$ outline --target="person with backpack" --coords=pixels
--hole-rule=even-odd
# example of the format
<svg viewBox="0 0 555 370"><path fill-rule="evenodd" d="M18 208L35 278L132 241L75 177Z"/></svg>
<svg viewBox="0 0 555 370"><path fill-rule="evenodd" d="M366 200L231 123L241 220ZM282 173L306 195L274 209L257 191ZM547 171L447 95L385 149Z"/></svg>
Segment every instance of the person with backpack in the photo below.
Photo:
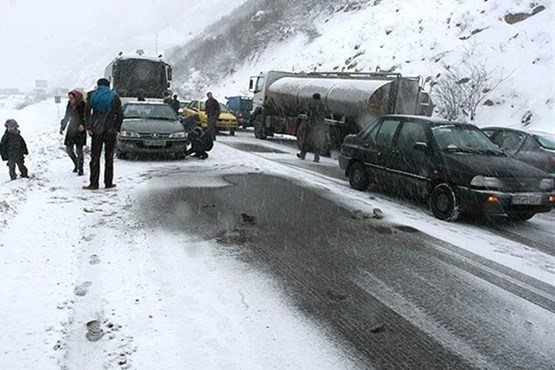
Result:
<svg viewBox="0 0 555 370"><path fill-rule="evenodd" d="M91 148L90 175L90 184L82 188L88 190L95 190L99 188L100 165L100 158L104 147L105 168L104 169L104 182L106 190L117 186L113 181L113 159L117 136L123 121L122 103L118 95L114 91L110 89L110 82L104 78L100 78L97 82L97 89L88 94L85 115L85 125L88 132L92 139Z"/></svg>
<svg viewBox="0 0 555 370"><path fill-rule="evenodd" d="M11 180L15 180L18 177L15 170L16 164L20 172L21 178L28 178L28 171L24 163L24 156L28 154L26 143L22 136L20 135L19 126L16 120L12 119L8 119L5 123L6 130L0 142L0 155L3 160L8 162L9 174Z"/></svg>
<svg viewBox="0 0 555 370"><path fill-rule="evenodd" d="M61 121L60 134L63 134L64 130L67 128L64 144L66 147L66 151L73 162L74 166L73 172L77 173L79 177L83 175L83 166L84 160L83 147L86 143L85 114L86 103L83 99L83 94L77 90L73 90L68 93L69 99L64 117Z"/></svg>

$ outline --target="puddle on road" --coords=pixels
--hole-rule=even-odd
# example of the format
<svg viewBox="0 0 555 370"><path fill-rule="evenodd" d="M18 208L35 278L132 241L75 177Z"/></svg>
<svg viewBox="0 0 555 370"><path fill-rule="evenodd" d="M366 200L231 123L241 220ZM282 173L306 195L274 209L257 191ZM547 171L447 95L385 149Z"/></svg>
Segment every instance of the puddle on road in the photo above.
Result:
<svg viewBox="0 0 555 370"><path fill-rule="evenodd" d="M142 194L138 199L140 214L147 224L204 237L208 239L219 238L223 234L239 230L246 232L247 236L245 240L282 245L295 245L302 244L316 248L321 244L343 246L346 239L364 240L372 243L397 232L386 224L373 219L367 220L354 220L350 211L323 197L313 190L306 189L281 178L257 174L225 176L229 186L214 188L189 187L154 190ZM245 218L253 218L254 222L245 222Z"/></svg>

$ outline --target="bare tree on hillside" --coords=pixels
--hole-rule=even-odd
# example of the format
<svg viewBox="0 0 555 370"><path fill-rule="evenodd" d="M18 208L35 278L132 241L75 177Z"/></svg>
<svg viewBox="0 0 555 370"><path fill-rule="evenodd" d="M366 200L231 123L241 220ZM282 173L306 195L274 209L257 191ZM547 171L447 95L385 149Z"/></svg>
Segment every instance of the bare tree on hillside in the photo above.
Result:
<svg viewBox="0 0 555 370"><path fill-rule="evenodd" d="M455 120L459 119L474 121L477 111L481 105L483 105L486 99L506 78L501 77L495 77L497 71L488 69L484 62L477 57L476 48L463 51L460 64L456 66L443 65L445 72L438 80L432 82L433 90L434 102L437 106L440 115L446 119Z"/></svg>

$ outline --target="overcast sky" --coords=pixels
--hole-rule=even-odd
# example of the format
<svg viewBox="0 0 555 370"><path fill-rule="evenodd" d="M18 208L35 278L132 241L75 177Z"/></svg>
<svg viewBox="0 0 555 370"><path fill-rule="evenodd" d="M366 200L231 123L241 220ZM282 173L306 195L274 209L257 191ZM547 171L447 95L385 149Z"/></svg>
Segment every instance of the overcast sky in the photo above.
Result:
<svg viewBox="0 0 555 370"><path fill-rule="evenodd" d="M229 13L233 8L247 0L164 0L160 1L144 0L0 0L0 88L15 87L26 89L34 87L35 79L49 80L49 87L62 87L77 86L90 76L96 76L103 73L103 68L119 51L132 52L142 48L149 56L175 45L184 43L210 23Z"/></svg>

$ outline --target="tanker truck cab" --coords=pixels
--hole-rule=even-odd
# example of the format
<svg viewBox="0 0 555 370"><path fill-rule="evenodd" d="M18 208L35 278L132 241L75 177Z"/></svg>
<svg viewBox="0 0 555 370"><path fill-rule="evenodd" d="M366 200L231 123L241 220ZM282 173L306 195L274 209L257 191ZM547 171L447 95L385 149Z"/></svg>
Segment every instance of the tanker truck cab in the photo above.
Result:
<svg viewBox="0 0 555 370"><path fill-rule="evenodd" d="M276 112L268 103L268 88L276 81L282 78L296 75L292 72L274 71L261 72L258 76L251 76L249 84L249 91L253 94L252 107L250 118L250 123L254 128L255 137L261 139L266 139L267 136L272 136L276 133L288 133L295 136L297 125L295 122L287 122L283 120L272 120L272 117L278 116L282 117L282 112Z"/></svg>
<svg viewBox="0 0 555 370"><path fill-rule="evenodd" d="M267 87L277 80L284 77L290 76L294 76L295 74L291 72L272 71L262 72L257 76L251 76L249 86L249 91L254 94L253 101L253 112L258 108L263 106L264 104L267 92Z"/></svg>

